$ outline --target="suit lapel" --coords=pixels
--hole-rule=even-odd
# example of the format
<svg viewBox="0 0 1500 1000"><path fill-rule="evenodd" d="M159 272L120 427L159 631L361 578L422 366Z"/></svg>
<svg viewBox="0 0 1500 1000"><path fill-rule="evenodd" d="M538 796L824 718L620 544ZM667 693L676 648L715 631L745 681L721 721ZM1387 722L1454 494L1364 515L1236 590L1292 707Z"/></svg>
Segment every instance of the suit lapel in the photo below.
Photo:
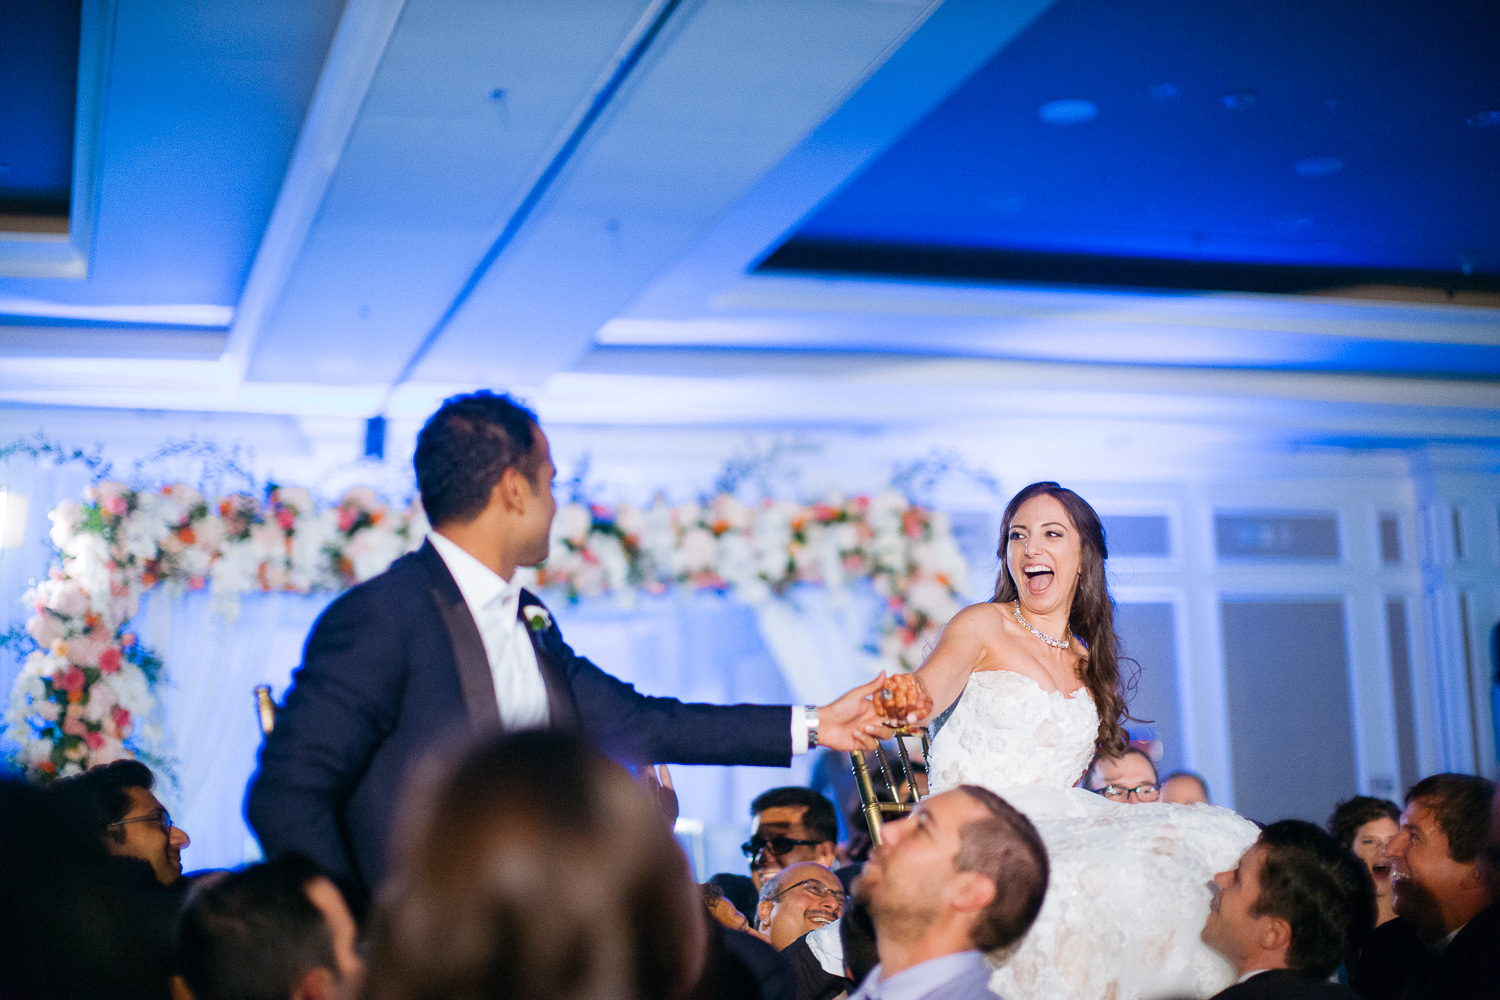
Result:
<svg viewBox="0 0 1500 1000"><path fill-rule="evenodd" d="M579 715L570 685L544 641L545 630L533 629L526 617L526 608L531 607L541 608L546 613L545 607L537 597L528 590L523 589L520 596L518 613L532 644L547 693L551 728L570 732L579 730ZM550 623L550 613L546 614Z"/></svg>
<svg viewBox="0 0 1500 1000"><path fill-rule="evenodd" d="M442 558L430 542L425 542L416 556L428 573L431 593L450 639L460 686L471 731L483 732L500 726L499 708L488 658L476 623L465 602L462 594Z"/></svg>

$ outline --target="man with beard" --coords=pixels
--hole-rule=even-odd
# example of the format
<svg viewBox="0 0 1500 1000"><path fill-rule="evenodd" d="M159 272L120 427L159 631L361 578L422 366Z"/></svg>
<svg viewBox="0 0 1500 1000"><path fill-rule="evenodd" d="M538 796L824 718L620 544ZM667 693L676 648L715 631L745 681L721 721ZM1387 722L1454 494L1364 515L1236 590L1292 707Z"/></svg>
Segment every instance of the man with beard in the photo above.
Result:
<svg viewBox="0 0 1500 1000"><path fill-rule="evenodd" d="M992 1000L984 952L1009 946L1022 937L1039 913L1049 877L1046 849L1031 822L993 792L977 786L966 785L923 799L906 819L884 826L884 843L877 847L854 885L856 897L870 909L880 959L852 1000L871 1000L876 997L944 998L948 1000Z"/></svg>
<svg viewBox="0 0 1500 1000"><path fill-rule="evenodd" d="M1351 977L1351 985L1362 1000L1459 1000L1500 997L1500 906L1479 862L1487 838L1494 783L1479 777L1452 773L1431 776L1415 784L1406 795L1399 831L1385 849L1392 868L1393 906L1397 916L1374 933Z"/></svg>

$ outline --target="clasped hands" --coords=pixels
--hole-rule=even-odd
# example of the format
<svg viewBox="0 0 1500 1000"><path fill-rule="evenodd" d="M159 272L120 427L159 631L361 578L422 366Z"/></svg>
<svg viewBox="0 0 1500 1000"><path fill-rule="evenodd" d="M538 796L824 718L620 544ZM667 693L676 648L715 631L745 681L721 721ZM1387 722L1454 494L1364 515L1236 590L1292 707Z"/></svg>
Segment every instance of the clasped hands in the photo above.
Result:
<svg viewBox="0 0 1500 1000"><path fill-rule="evenodd" d="M828 705L819 707L819 745L842 751L873 750L880 740L891 738L897 729L915 726L930 716L934 703L917 676L910 674L889 675L883 671L876 679L852 690Z"/></svg>

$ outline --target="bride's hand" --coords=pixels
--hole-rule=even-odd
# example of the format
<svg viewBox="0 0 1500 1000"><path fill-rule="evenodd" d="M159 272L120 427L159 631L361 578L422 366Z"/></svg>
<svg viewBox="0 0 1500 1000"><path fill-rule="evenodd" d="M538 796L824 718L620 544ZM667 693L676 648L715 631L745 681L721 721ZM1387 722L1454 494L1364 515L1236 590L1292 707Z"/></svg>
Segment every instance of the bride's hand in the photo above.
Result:
<svg viewBox="0 0 1500 1000"><path fill-rule="evenodd" d="M885 725L872 699L886 683L886 675L883 671L875 680L854 689L827 705L818 708L819 733L817 744L841 751L873 750L879 739L891 737L891 728Z"/></svg>
<svg viewBox="0 0 1500 1000"><path fill-rule="evenodd" d="M876 711L889 728L913 725L930 716L934 706L933 700L928 694L919 677L913 674L903 673L890 676L872 698Z"/></svg>

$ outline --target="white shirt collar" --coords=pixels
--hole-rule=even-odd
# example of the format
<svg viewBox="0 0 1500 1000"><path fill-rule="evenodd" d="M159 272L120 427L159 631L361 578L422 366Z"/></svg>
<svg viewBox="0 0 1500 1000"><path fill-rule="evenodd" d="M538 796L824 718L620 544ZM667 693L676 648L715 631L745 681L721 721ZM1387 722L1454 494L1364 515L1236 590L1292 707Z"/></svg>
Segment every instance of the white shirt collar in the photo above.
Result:
<svg viewBox="0 0 1500 1000"><path fill-rule="evenodd" d="M497 601L514 603L518 601L522 586L517 573L508 582L457 544L436 531L430 531L427 536L451 573L467 605L476 611Z"/></svg>
<svg viewBox="0 0 1500 1000"><path fill-rule="evenodd" d="M1272 970L1268 968L1258 968L1249 971L1240 976L1236 982L1243 983L1257 975Z"/></svg>

